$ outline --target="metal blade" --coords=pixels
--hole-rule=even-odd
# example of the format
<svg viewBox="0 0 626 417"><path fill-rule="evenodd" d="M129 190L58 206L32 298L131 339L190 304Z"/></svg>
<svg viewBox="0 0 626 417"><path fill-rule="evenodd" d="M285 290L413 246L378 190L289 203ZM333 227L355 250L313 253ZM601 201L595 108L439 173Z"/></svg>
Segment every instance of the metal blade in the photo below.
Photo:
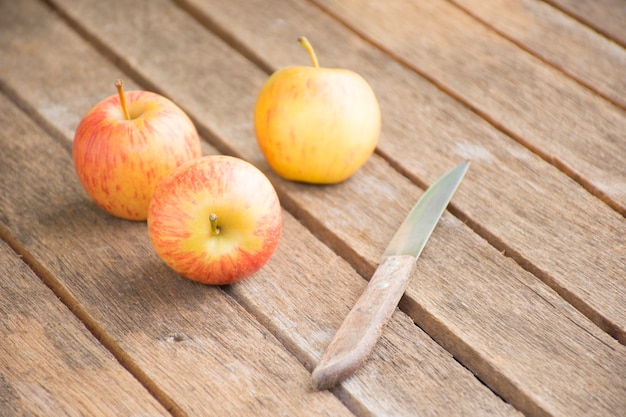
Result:
<svg viewBox="0 0 626 417"><path fill-rule="evenodd" d="M420 254L452 197L464 176L469 166L469 162L463 162L440 178L437 182L428 188L407 216L388 245L382 257L386 257L398 255L411 255L417 258Z"/></svg>

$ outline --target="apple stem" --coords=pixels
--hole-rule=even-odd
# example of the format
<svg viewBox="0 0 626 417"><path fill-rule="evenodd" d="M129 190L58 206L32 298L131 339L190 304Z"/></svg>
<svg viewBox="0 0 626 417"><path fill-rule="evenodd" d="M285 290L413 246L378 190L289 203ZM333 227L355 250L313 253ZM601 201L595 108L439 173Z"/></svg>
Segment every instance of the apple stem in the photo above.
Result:
<svg viewBox="0 0 626 417"><path fill-rule="evenodd" d="M126 120L130 120L129 114L127 110L125 97L123 87L123 82L120 78L114 83L117 88L120 99L121 104L125 119Z"/></svg>
<svg viewBox="0 0 626 417"><path fill-rule="evenodd" d="M216 214L212 213L211 213L209 217L210 222L211 226L211 230L212 234L216 235L220 234L220 228L217 224L217 220L218 216Z"/></svg>
<svg viewBox="0 0 626 417"><path fill-rule="evenodd" d="M298 38L298 42L306 49L309 55L314 67L318 68L319 66L318 60L314 50L312 46L308 40L305 36L302 36Z"/></svg>

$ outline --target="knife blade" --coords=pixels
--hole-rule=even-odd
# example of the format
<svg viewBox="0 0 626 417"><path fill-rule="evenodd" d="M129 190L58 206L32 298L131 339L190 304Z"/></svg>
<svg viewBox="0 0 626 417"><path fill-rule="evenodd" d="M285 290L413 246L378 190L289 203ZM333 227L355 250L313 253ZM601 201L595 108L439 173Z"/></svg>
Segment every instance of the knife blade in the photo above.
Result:
<svg viewBox="0 0 626 417"><path fill-rule="evenodd" d="M469 167L469 162L463 162L442 176L439 180L426 190L401 225L388 245L374 274L362 294L346 317L332 340L326 349L312 374L312 383L314 388L319 390L328 389L354 373L367 358L375 346L407 287L410 278L416 267L416 262L434 229Z"/></svg>

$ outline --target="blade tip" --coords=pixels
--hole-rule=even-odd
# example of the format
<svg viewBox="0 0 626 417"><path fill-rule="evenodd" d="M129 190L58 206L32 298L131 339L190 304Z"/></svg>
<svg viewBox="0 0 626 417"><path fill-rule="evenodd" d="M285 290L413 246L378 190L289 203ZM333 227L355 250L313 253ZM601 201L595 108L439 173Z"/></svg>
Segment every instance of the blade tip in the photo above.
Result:
<svg viewBox="0 0 626 417"><path fill-rule="evenodd" d="M457 166L465 171L468 169L471 163L471 161L470 160L466 160L462 162Z"/></svg>

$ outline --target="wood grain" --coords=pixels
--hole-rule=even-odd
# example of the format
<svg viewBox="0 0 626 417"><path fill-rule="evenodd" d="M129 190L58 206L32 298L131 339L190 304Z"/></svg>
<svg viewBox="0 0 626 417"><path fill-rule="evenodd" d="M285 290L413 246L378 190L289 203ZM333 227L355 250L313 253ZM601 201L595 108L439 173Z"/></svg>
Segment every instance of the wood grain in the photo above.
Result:
<svg viewBox="0 0 626 417"><path fill-rule="evenodd" d="M573 311L562 305L562 300L530 275L508 267L511 261L484 247L477 236L464 236L459 245L451 245L461 234L463 226L453 218L443 216L437 234L425 249L404 301L403 308L410 316L422 318L419 323L427 332L458 357L462 357L465 364L489 384L497 385L499 394L513 402L518 408L531 415L617 415L626 405L626 347L613 340L601 337L579 321L575 322ZM546 391L558 390L557 398L546 395ZM463 339L472 341L466 344Z"/></svg>
<svg viewBox="0 0 626 417"><path fill-rule="evenodd" d="M58 187L46 189L38 177L17 178L31 185L17 184L11 193L22 196L16 201L2 201L3 207L10 207L7 222L18 238L70 287L78 299L129 356L189 414L203 415L228 411L232 415L281 413L341 415L347 411L328 393L311 393L309 374L300 369L264 329L255 327L247 315L218 289L202 287L177 277L156 259L147 242L143 225L111 219L89 203L73 178L68 156L61 151L64 145L55 146L29 133L17 160L33 162L39 175L48 170L70 181L66 184L56 177L49 180ZM259 316L259 309L272 314L258 318L284 342L311 370L351 302L362 290L364 282L348 264L319 242L286 213L282 241L274 258L258 276L228 290ZM402 312L390 324L391 333L380 344L385 360L377 360L370 371L365 370L337 392L347 405L364 415L411 415L415 410L452 415L476 414L517 415L515 411L487 388L417 327ZM32 31L22 40L38 47L37 62L84 60L98 66L73 73L74 82L84 85L97 85L94 74L108 78L116 70L88 49L58 21L52 25L51 14L34 6L26 13L12 13L4 8L10 28L18 31L25 15L49 22L40 32ZM2 74L7 89L17 93L20 76L25 83L40 81L46 88L18 90L28 95L17 97L48 125L61 132L56 118L44 116L47 97L56 96L59 101L68 93L53 77L45 77L45 65L27 66L28 56L10 55L22 64ZM38 210L22 219L15 214L26 205ZM26 159L26 149L45 150L47 155ZM8 136L20 144L25 138L12 132ZM98 86L104 96L110 87L108 83ZM295 262L294 253L302 253L304 263ZM221 113L209 118L233 121ZM324 291L310 292L310 285L319 285ZM224 71L231 72L229 59L224 59ZM52 194L54 201L37 201L38 193L45 200ZM181 25L193 28L193 23L183 18ZM176 12L167 14L170 21L176 21ZM33 6L30 2L21 2L19 7ZM77 113L86 112L91 103ZM124 17L134 15L127 9ZM414 390L416 380L421 388Z"/></svg>
<svg viewBox="0 0 626 417"><path fill-rule="evenodd" d="M344 245L335 241L337 250L352 261L352 256L349 252L344 254L343 248L364 249L356 255L371 254L369 266L372 270L395 227L404 217L409 208L413 205L419 192L404 179L393 172L387 164L379 158L374 158L355 178L337 187L310 187L282 182L273 177L275 183L292 209L300 214L307 211L310 220L309 227L316 233L329 239L339 236ZM249 116L254 102L254 93L234 98L228 92L245 84L254 91L255 85L259 87L264 78L256 79L235 53L221 54L223 48L208 42L200 43L201 36L194 32L183 45L194 43L193 47L187 50L187 55L194 56L193 51L201 45L215 54L220 53L220 63L231 70L228 80L222 80L223 84L212 91L215 96L224 98L229 107L211 106L215 97L207 98L205 105L196 104L188 96L193 96L196 86L210 83L213 77L203 70L203 66L191 59L186 59L187 74L193 74L193 84L182 78L169 91L181 102L189 105L188 110L211 131L219 133L215 139L224 147L262 166L264 162L254 144ZM584 204L589 204L618 225L618 216L548 165L519 148L513 148L514 152L521 154L520 164L511 169L510 154L512 150L508 146L502 152L501 162L493 164L483 162L477 178L482 178L481 185L495 181L494 185L488 187L491 194L502 195L502 190L510 189L513 196L511 203L514 207L498 220L503 221L510 217L511 212L520 213L519 204L525 197L534 195L531 201L537 205L544 197L554 202L554 197L549 197L554 191L567 186L568 193L574 191ZM571 406L566 397L571 388L569 379L552 380L543 378L532 369L523 374L529 377L521 389L518 383L512 383L513 370L519 371L529 367L536 367L537 363L529 362L512 363L510 367L499 366L494 354L488 359L486 368L493 372L486 371L480 374L482 380L488 380L497 392L503 390L515 405L532 412L565 409ZM572 343L572 348L586 350L589 335L580 335L576 326L558 319L560 330L556 333L539 325L536 329L524 327L525 333L500 330L498 337L505 346L523 345L530 353L533 359L542 358L547 367L559 358L539 341L549 338L556 345ZM294 22L295 13L289 14L282 3L282 15L265 3L258 3L253 13L244 14L252 21L246 21L240 12L232 20L224 22L222 27L237 27L237 33L251 33L255 39L254 29L272 27L272 23L282 28L290 22L302 29L315 26L326 31L340 29L314 18L306 23L304 17ZM543 308L554 311L553 303L547 303L539 296L528 291L523 282L515 284L516 291L497 293L502 298L498 303L505 305L512 304L525 311L525 306L519 302L526 297L532 297L539 304L545 303ZM110 42L110 48L120 56L140 56L143 62L148 62L151 58L143 53L141 48L124 47L121 42ZM403 83L413 78L402 77L403 72L394 72L392 77L387 70L384 79L386 87L393 81L390 92L397 94L408 86ZM462 338L469 341L474 337L480 337L481 343L476 347L492 346L493 332L484 332L479 328L468 328ZM73 16L80 16L80 21L87 21L91 30L96 30L105 24L99 19L104 11L92 9ZM162 85L167 78L164 68L145 67L138 70L154 83ZM567 310L569 319L584 327L601 340L606 339L562 302L558 302L559 310ZM615 376L611 373L599 375L593 364L582 364L586 380L601 379L614 380ZM550 384L552 390L556 389L552 384L561 387L561 393L550 399L549 404L538 404L543 395L541 387ZM508 317L490 312L497 329L516 329L514 322L507 324ZM621 292L614 287L622 283L609 280L607 291L598 290L598 297L620 297ZM525 178L535 178L541 175L547 176L529 186L520 177L511 176L519 166L526 167ZM510 268L494 275L529 277L513 265L509 265ZM621 388L616 386L616 391L606 392L609 404L619 404ZM555 181L555 186L547 186L544 194L536 195L542 181ZM452 350L455 354L475 351L466 344ZM160 43L168 44L169 40L157 38L165 34L151 32L155 39L154 48ZM286 44L289 38L271 44L274 51L283 51L289 49L276 46ZM605 227L584 217L582 221L591 223L602 234L606 233ZM268 41L255 43L246 38L244 43L252 50ZM470 259L478 255L452 245L459 253L468 255ZM496 136L497 145L490 146L490 151L502 148L501 137ZM211 16L216 19L219 5L211 4ZM523 208L536 216L533 205L524 203ZM385 222L380 222L380 207L386 207ZM476 279L473 272L464 275L460 281ZM176 35L179 40L185 26L189 32L190 24L182 25ZM260 16L270 17L266 22L252 24ZM377 61L372 59L353 67L367 69L366 63ZM403 152L415 152L415 147L408 147L405 141ZM449 165L437 172L431 167L431 174L439 176ZM326 226L323 231L318 230L313 220ZM467 299L467 304L481 306L481 302ZM618 265L615 259L605 256L609 264ZM604 347L610 357L617 354L610 348ZM584 339L572 341L570 339L572 333ZM519 183L529 191L519 194ZM247 2L245 7L251 11L255 3ZM458 334L452 333L447 337L455 341ZM471 201L475 196L470 192L465 201ZM65 10L69 13L79 5L73 5ZM590 400L589 407L593 408L599 405ZM528 174L535 167L540 174ZM344 50L335 53L350 57ZM493 130L480 133L494 136ZM548 245L538 245L532 249L538 250ZM530 315L539 321L540 313ZM378 249L371 242L382 242ZM619 235L609 235L611 239L620 239ZM609 302L607 306L616 306L620 303ZM464 293L463 287L459 286L457 292ZM267 57L272 56L267 50L263 50ZM451 110L447 107L444 114L448 115ZM439 152L424 154L439 156ZM546 224L542 215L540 225ZM386 190L381 184L390 184ZM504 262L493 270L508 264ZM257 310L261 309L261 305L255 303ZM617 269L612 267L613 274L617 274ZM573 369L579 366L570 362ZM442 159L435 162L444 165ZM215 72L219 72L218 67L213 67ZM497 252L490 249L496 258ZM503 182L499 182L505 173ZM487 214L480 219L487 219ZM419 315L412 318L419 320ZM299 5L301 11L305 6ZM174 69L172 75L178 74ZM489 210L495 209L486 205ZM543 203L541 207L550 205ZM559 314L551 314L556 318ZM588 395L581 392L582 397ZM301 50L297 49L300 57Z"/></svg>
<svg viewBox="0 0 626 417"><path fill-rule="evenodd" d="M369 3L365 8L349 1L320 0L316 1L368 40L401 59L406 64L427 77L506 133L565 172L626 217L626 166L623 162L626 157L626 113L541 61L490 30L445 0L411 2L407 0L394 2L392 8L383 3Z"/></svg>
<svg viewBox="0 0 626 417"><path fill-rule="evenodd" d="M571 14L581 21L590 26L600 33L618 43L623 47L626 47L626 28L624 24L626 20L626 6L622 0L601 0L592 2L588 2L575 0L547 0L547 2L552 4Z"/></svg>
<svg viewBox="0 0 626 417"><path fill-rule="evenodd" d="M151 395L87 330L76 318L4 242L0 241L0 307L2 337L0 341L0 414L5 415L97 415L105 416L170 415Z"/></svg>
<svg viewBox="0 0 626 417"><path fill-rule="evenodd" d="M572 17L541 1L515 1L493 0L486 1L464 0L454 0L453 2L484 23L529 52L554 66L589 88L621 107L626 109L626 50L622 47L580 23ZM595 7L599 8L596 1Z"/></svg>
<svg viewBox="0 0 626 417"><path fill-rule="evenodd" d="M380 150L413 178L430 183L459 156L474 160L470 175L475 177L474 184L465 184L455 199L460 209L491 242L514 257L616 338L625 340L624 312L618 307L626 302L622 297L626 294L624 278L624 224L622 218L557 171L505 136L415 75L385 61L385 57L342 29L332 25L332 19L326 18L313 8L306 8L299 4L289 7L284 3L278 8L262 5L246 16L236 15L236 5L224 6L218 2L194 2L193 10L210 14L212 24L228 28L269 64L285 65L307 59L288 34L301 31L311 34L323 63L328 59L333 65L359 69L373 85L382 103L384 124ZM394 228L377 228L378 207L386 207L385 216L391 224L398 224L412 203L410 190L405 189L392 196L376 177L382 175L377 168L375 174L341 186L342 192L296 187L301 191L298 205L300 217L308 215L312 230L318 230L326 222L325 238L339 240L335 246L368 276L391 235ZM323 199L325 209L333 215L315 218L315 210L306 210L315 199ZM332 45L334 39L343 39L352 53ZM351 211L361 212L362 225L349 220ZM267 39L259 40L254 31L261 28L272 28L265 31ZM332 210L333 202L346 210ZM568 207L568 216L561 213L564 205ZM368 240L363 240L363 230L368 230ZM370 260L370 268L366 266L363 257ZM382 68L377 66L378 61L387 63ZM257 3L247 3L249 9ZM407 106L415 110L406 113Z"/></svg>
<svg viewBox="0 0 626 417"><path fill-rule="evenodd" d="M450 161L472 154L480 163L476 173L464 180L458 206L477 215L475 224L493 232L494 242L520 249L518 253L530 253L527 269L537 265L546 247L553 253L569 253L558 239L543 243L538 240L557 230L535 205L547 208L572 200L579 216L575 221L587 235L596 236L594 244L620 252L620 217L559 173L428 84L305 3L282 4L279 11L266 2L246 4L248 13L221 15L232 3L222 7L212 4L211 20L235 29L240 43L270 62L293 62L295 56L307 60L298 45L284 34L307 29L328 40L324 48L366 72L371 71L384 97L388 121L380 153L394 149L407 154L407 165L393 163L414 179L428 183L451 166ZM430 271L424 278L435 286L424 292L417 283L403 303L405 310L495 391L529 414L606 413L623 406L623 348L596 328L540 282L473 233L458 220L447 215L431 239L448 252L425 251L418 267ZM97 91L95 74L108 76L122 68L143 85L157 87L188 110L203 132L221 148L236 153L267 169L254 143L250 115L255 91L268 75L178 11L167 9L165 3L116 12L112 5L61 3L63 13L118 67L113 67L57 24L36 32L18 16L49 22L34 10L20 14L3 13L3 27L23 29L24 38L3 42L14 63L0 74L2 81L50 127L61 121L44 111L51 102L63 101L67 91L44 69L55 62L85 61L83 72L71 72L71 77L90 91ZM286 215L285 243L263 273L271 278L248 280L228 290L310 369L365 284L343 260L319 243L292 218ZM434 414L506 414L512 411L462 370L449 364L455 360L422 333L409 342L406 333L417 331L405 315L395 314L371 361L336 393L356 412L386 415L411 409ZM305 224L362 272L372 271L384 246L421 191L377 155L353 179L336 187L314 187L282 182L268 172L286 202ZM123 230L103 242L115 249L102 252L116 260L111 270L128 263L126 251L135 244L147 263L154 262L138 227L125 225ZM147 319L149 326L172 297L195 297L190 309L200 306L205 314L225 308L215 300L212 307L202 307L207 301L194 290L167 284ZM44 242L28 239L44 259L64 270L69 260L53 261L67 230L49 228L39 236ZM566 264L571 261L587 273L590 249L571 235L583 261L569 254L566 262L546 262L580 278L582 274ZM129 266L121 274L137 284L132 299L137 309L155 296ZM99 320L127 329L130 324L96 304ZM599 289L593 297L620 297L619 287L610 287L605 295L602 273L590 280ZM603 250L596 250L600 265L608 265L608 275L617 274L620 264ZM435 284L446 284L455 302L437 309L442 299ZM29 65L34 57L17 53L25 44L36 50L38 65ZM442 274L436 266L451 259L459 269ZM73 283L80 288L78 276L85 260L71 267ZM173 276L153 266L154 276L181 284ZM143 337L133 345L137 352L154 341L155 337ZM415 146L415 136L439 138L432 143ZM249 38L262 27L267 35L255 43ZM93 103L86 103L63 119L80 115ZM119 339L133 344L136 327ZM471 135L487 141L476 144L458 139ZM91 213L90 221L119 224ZM108 95L109 81L99 87L101 96ZM70 204L88 211L84 199ZM350 48L339 48L336 39L345 39ZM101 287L92 279L83 291ZM524 238L536 237L537 241L524 248ZM25 221L20 228L27 237L31 230ZM185 340L183 331L172 335L172 340ZM179 305L183 317L197 317ZM225 336L225 345L243 347ZM586 388L607 385L609 390L595 391ZM407 108L416 109L416 115L407 119ZM583 286L582 295L591 285L579 278ZM582 382L572 387L571 376ZM264 355L283 357L271 350ZM620 306L611 298L606 305ZM171 326L181 325L168 316ZM167 360L177 363L174 353ZM389 401L375 400L379 394Z"/></svg>
<svg viewBox="0 0 626 417"><path fill-rule="evenodd" d="M7 192L0 195L2 220L20 245L26 248L67 290L93 322L97 323L112 346L168 397L176 408L189 415L272 415L276 414L334 416L352 414L329 392L311 392L309 372L265 329L238 304L217 287L202 286L178 276L157 258L149 243L145 223L135 223L111 218L88 200L74 174L70 156L63 147L48 137L4 97L0 95L0 124L9 127L0 133L3 151L0 155L1 176L10 180L2 185ZM86 387L70 398L77 403L88 403L93 399ZM33 392L31 399L34 403L46 399L45 392ZM81 373L80 367L70 367L73 373ZM105 383L111 382L102 374Z"/></svg>
<svg viewBox="0 0 626 417"><path fill-rule="evenodd" d="M616 307L625 303L624 256L620 249L624 244L624 218L613 212L553 168L541 161L525 148L514 145L511 140L458 104L424 82L401 71L394 72L392 77L387 67L366 73L377 62L383 62L383 55L371 54L362 59L363 51L353 55L345 53L336 61L349 68L363 68L367 79L371 81L382 102L384 123L380 149L393 163L414 178L430 183L436 179L436 173L457 162L459 155L474 161L471 175L475 175L475 187L464 187L457 199L460 209L494 245L512 256L522 265L532 271L605 330L622 342L626 342L626 317L623 309ZM346 8L346 15L360 12L378 22L400 21L401 7L397 10L366 13L367 8ZM578 131L565 141L559 141L560 127L552 126L550 135L552 146L569 149L568 141L590 141L588 132ZM625 165L616 161L626 159L626 151L613 148L613 163L606 161L605 168L618 173ZM604 114L596 114L589 124L600 125L606 122ZM407 56L412 56L420 49L404 41ZM389 38L398 31L389 30L379 36ZM457 73L455 81L461 85L466 76ZM265 52L277 54L286 48L274 48ZM412 22L405 27L411 31L420 26ZM320 30L314 39L321 37L323 47L325 35ZM408 114L400 110L408 107L415 110ZM456 50L451 46L436 54ZM546 126L539 115L535 123ZM626 142L618 140L615 145L622 148ZM372 18L386 13L391 15L384 18ZM425 57L419 62L432 62L431 58ZM568 208L567 216L561 212L564 206ZM564 263L562 254L571 254ZM622 122L626 122L623 112L619 117ZM332 34L328 38L338 38L342 35ZM595 149L604 153L602 144ZM454 71L467 67L460 64ZM411 39L421 39L415 33ZM623 134L615 131L615 138ZM465 47L457 45L460 52ZM444 73L433 69L433 73Z"/></svg>
<svg viewBox="0 0 626 417"><path fill-rule="evenodd" d="M626 312L618 307L626 302L626 280L623 273L625 261L623 252L625 228L623 218L557 170L497 130L423 79L400 65L390 64L387 56L364 42L315 8L286 2L277 7L259 2L248 2L246 7L255 12L243 15L237 13L238 7L233 3L197 1L188 6L195 15L204 12L215 26L227 28L269 65L278 66L306 63L307 56L289 34L306 33L315 46L322 65L357 69L372 85L381 103L384 123L378 151L416 182L429 184L462 158L473 161L470 178L455 198L457 206L465 218L499 249L504 251L538 276L607 332L622 341L626 341ZM283 197L283 202L308 222L309 227L338 250L362 273L370 276L394 229L387 224L397 225L417 199L416 191L396 189L377 179L380 169L374 168L374 177L360 176L333 190L286 185L299 193ZM236 123L242 130L238 148L245 158L264 164L255 147L248 144L243 120ZM322 198L327 216L317 216L311 202ZM374 157L371 166L383 168L385 163ZM378 220L381 215L379 207L385 207L385 223ZM257 33L260 29L266 34L261 40ZM344 39L342 46L336 46L336 39ZM569 208L567 216L561 211L564 206ZM299 201L290 203L296 194ZM361 213L356 222L353 214ZM200 114L207 112L199 106Z"/></svg>

